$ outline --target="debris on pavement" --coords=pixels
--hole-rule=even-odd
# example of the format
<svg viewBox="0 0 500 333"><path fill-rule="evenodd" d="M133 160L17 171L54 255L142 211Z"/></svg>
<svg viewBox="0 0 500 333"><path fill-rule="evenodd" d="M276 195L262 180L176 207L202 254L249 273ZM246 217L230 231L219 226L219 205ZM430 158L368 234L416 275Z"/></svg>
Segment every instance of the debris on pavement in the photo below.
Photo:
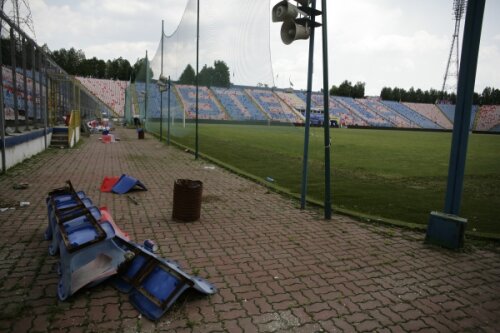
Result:
<svg viewBox="0 0 500 333"><path fill-rule="evenodd" d="M29 187L29 183L24 183L24 182L22 183L17 183L12 186L13 189L20 190L27 189Z"/></svg>
<svg viewBox="0 0 500 333"><path fill-rule="evenodd" d="M141 314L154 321L161 318L185 290L192 288L205 295L217 293L217 288L205 279L186 273L177 262L159 257L154 253L157 249L155 242L147 238L142 246L132 242L127 234L118 227L105 207L97 208L83 191L76 192L69 180L66 186L49 192L46 202L48 214L48 226L45 232L45 239L51 241L48 254L55 255L59 253L58 273L60 277L57 290L58 299L64 301L82 288L94 286L111 278L116 289L129 294L130 302Z"/></svg>

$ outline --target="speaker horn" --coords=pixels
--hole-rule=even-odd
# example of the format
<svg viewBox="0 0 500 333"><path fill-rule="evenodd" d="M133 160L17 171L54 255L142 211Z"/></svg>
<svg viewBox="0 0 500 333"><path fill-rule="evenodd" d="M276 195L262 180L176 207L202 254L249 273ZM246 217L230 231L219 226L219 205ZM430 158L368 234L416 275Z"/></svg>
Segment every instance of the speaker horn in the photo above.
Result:
<svg viewBox="0 0 500 333"><path fill-rule="evenodd" d="M298 24L292 20L286 20L283 24L281 28L281 38L284 44L289 45L294 41L300 39L308 39L310 35L310 29L309 27Z"/></svg>
<svg viewBox="0 0 500 333"><path fill-rule="evenodd" d="M278 3L273 7L272 12L272 22L281 22L287 20L291 20L295 19L298 15L299 11L296 6L292 5L285 0Z"/></svg>
<svg viewBox="0 0 500 333"><path fill-rule="evenodd" d="M310 2L310 0L294 0L303 6L308 6Z"/></svg>

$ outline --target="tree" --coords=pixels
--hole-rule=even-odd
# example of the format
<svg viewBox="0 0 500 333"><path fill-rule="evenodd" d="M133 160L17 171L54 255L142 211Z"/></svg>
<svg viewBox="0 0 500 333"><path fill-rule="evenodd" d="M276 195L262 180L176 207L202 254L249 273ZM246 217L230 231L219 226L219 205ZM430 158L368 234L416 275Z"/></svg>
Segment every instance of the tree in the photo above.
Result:
<svg viewBox="0 0 500 333"><path fill-rule="evenodd" d="M52 52L52 57L56 63L70 75L80 75L78 70L80 66L81 62L85 60L85 53L81 50L77 50L73 47L68 50L63 48Z"/></svg>
<svg viewBox="0 0 500 333"><path fill-rule="evenodd" d="M142 58L137 60L133 67L132 72L132 81L135 82L137 81L142 82L146 82L146 58ZM148 60L148 78L150 79L152 78L154 74L150 66Z"/></svg>
<svg viewBox="0 0 500 333"><path fill-rule="evenodd" d="M338 96L340 96L351 97L352 91L352 84L350 81L346 80L339 85L338 90Z"/></svg>
<svg viewBox="0 0 500 333"><path fill-rule="evenodd" d="M206 65L204 65L198 76L198 84L202 86L205 86L210 87L214 85L215 71L213 67L209 67Z"/></svg>
<svg viewBox="0 0 500 333"><path fill-rule="evenodd" d="M355 98L363 98L365 95L365 84L364 82L360 82L358 81L354 86L352 89L352 97Z"/></svg>
<svg viewBox="0 0 500 333"><path fill-rule="evenodd" d="M381 92L380 96L382 100L391 100L392 98L392 89L389 87L383 87L381 91Z"/></svg>
<svg viewBox="0 0 500 333"><path fill-rule="evenodd" d="M196 76L195 72L193 68L190 64L188 64L179 78L178 83L181 84L195 85Z"/></svg>
<svg viewBox="0 0 500 333"><path fill-rule="evenodd" d="M229 88L231 83L230 80L230 73L229 68L225 62L221 60L214 62L214 67L213 76L214 74L213 84L214 86L223 87Z"/></svg>
<svg viewBox="0 0 500 333"><path fill-rule="evenodd" d="M332 85L331 90L330 88L329 94L333 96L338 96L338 87L334 85Z"/></svg>

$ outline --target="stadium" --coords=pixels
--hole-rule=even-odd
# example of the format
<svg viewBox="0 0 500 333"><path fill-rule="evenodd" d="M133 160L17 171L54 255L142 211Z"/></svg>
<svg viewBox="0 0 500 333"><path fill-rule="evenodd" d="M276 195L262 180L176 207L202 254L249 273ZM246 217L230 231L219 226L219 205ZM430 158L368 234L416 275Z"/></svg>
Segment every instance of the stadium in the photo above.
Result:
<svg viewBox="0 0 500 333"><path fill-rule="evenodd" d="M345 29L335 22L327 28L326 1L234 1L221 6L216 0L189 0L175 6L179 16L168 16L167 34L163 22L153 22L161 38L153 40L133 65L120 54L114 61L86 58L82 50L50 50L45 41L35 38L30 5L23 1L1 2L1 124L0 227L2 231L0 278L0 301L6 310L0 317L1 332L45 331L200 332L239 332L492 331L499 325L500 293L498 242L500 235L500 91L491 80L497 69L475 73L486 53L495 54L496 47L480 48L479 38L491 35L490 9L484 0L449 1L446 26L456 25L446 47L436 46L447 59L430 58L446 73L421 70L424 76L438 76L440 87L422 90L420 77L402 74L401 81L376 80L377 91L361 78L355 84L335 74L341 70L327 53L340 56L344 51L334 47L326 34ZM179 223L174 217L178 180L196 179L204 185L196 223ZM110 194L102 189L107 179L124 177L137 186L127 195ZM72 198L76 206L58 208L61 194ZM387 44L381 54L389 59L396 46ZM34 2L32 11L46 8ZM116 5L110 0L103 12Z"/></svg>

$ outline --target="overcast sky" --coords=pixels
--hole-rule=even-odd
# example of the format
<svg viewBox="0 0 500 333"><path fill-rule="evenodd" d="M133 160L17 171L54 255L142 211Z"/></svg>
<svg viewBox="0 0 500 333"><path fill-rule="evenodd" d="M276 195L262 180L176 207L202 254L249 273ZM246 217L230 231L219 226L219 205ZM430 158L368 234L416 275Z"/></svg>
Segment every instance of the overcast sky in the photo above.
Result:
<svg viewBox="0 0 500 333"><path fill-rule="evenodd" d="M395 0L358 0L354 1L328 0L329 60L330 86L345 80L366 82L366 95L378 95L382 86L391 86L440 89L442 83L454 25L452 17L452 0L425 0L417 1ZM95 56L102 59L113 59L121 56L129 60L132 64L148 50L153 55L158 47L161 31L161 19L165 20L165 31L167 35L174 31L180 20L187 0L84 0L77 1L61 0L30 0L30 4L37 40L41 44L46 43L51 50L74 47L83 50L87 58ZM500 0L486 0L486 6L475 91L481 91L486 86L500 87ZM280 24L271 23L271 53L275 82L278 87L287 87L292 80L295 88L306 88L307 55L308 42L299 40L288 46L284 46L279 39ZM321 64L321 35L318 34L315 62L314 89L322 87ZM220 5L221 13L227 0L199 0Z"/></svg>

